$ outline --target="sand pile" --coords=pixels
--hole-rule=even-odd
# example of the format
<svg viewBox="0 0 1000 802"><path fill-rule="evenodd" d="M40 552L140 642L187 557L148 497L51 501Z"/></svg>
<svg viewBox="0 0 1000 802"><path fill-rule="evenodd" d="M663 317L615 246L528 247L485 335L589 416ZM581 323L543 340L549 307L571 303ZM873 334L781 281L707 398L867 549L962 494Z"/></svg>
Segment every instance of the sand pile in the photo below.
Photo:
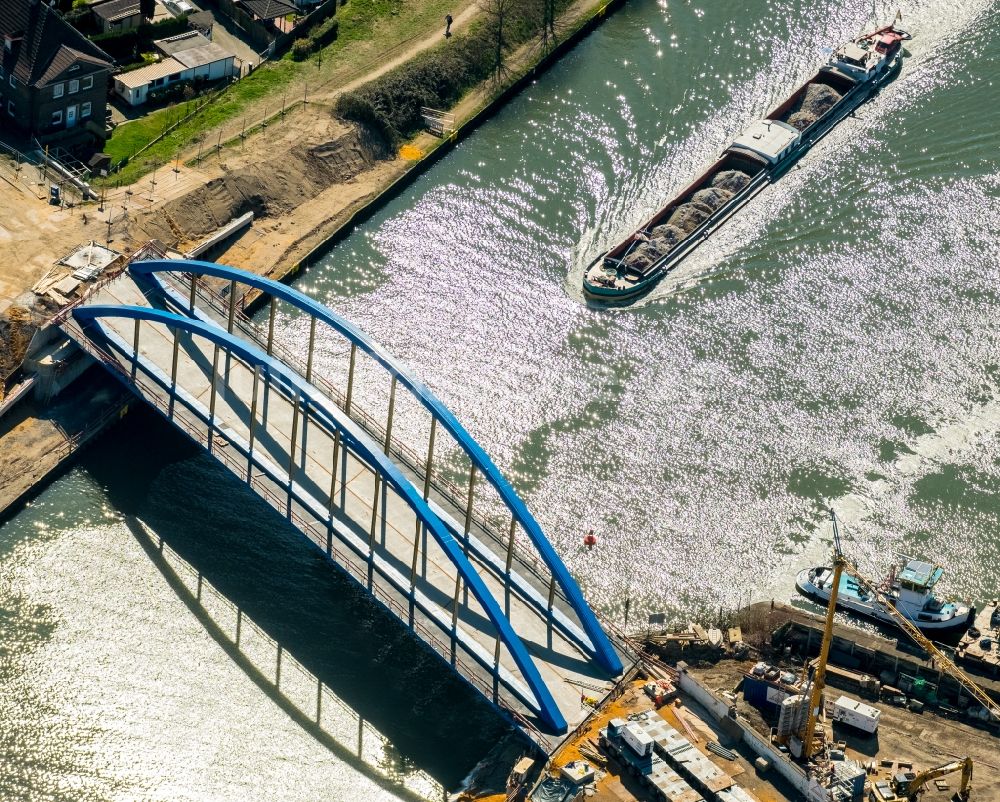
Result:
<svg viewBox="0 0 1000 802"><path fill-rule="evenodd" d="M721 171L715 175L710 183L710 187L719 188L734 194L744 188L750 182L750 176L745 172L738 170L730 170L726 171Z"/></svg>
<svg viewBox="0 0 1000 802"><path fill-rule="evenodd" d="M272 159L260 163L246 164L204 184L185 195L170 201L160 208L140 215L137 226L142 235L180 247L203 238L242 214L252 210L257 218L287 214L332 185L349 181L392 153L384 141L359 126L342 126L338 136L321 142L297 144L285 151L276 151Z"/></svg>
<svg viewBox="0 0 1000 802"><path fill-rule="evenodd" d="M37 329L29 310L18 306L11 306L0 318L0 379L4 379L19 366L25 354L32 337ZM3 389L0 385L0 399L3 395Z"/></svg>

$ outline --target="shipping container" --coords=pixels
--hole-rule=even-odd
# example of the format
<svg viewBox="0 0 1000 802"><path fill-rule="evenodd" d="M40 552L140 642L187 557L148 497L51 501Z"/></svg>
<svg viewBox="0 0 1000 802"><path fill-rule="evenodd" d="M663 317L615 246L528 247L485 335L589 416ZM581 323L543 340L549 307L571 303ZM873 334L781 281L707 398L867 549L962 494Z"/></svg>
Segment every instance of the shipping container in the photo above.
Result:
<svg viewBox="0 0 1000 802"><path fill-rule="evenodd" d="M842 723L869 734L875 733L878 727L880 711L876 708L846 696L842 696L833 703L831 712L833 720Z"/></svg>
<svg viewBox="0 0 1000 802"><path fill-rule="evenodd" d="M637 755L644 756L651 755L653 750L653 740L647 732L635 722L630 722L620 730L620 734L625 742Z"/></svg>
<svg viewBox="0 0 1000 802"><path fill-rule="evenodd" d="M773 717L777 715L780 703L788 694L777 687L773 684L750 674L744 676L743 685L743 692L744 700L759 710L763 715Z"/></svg>

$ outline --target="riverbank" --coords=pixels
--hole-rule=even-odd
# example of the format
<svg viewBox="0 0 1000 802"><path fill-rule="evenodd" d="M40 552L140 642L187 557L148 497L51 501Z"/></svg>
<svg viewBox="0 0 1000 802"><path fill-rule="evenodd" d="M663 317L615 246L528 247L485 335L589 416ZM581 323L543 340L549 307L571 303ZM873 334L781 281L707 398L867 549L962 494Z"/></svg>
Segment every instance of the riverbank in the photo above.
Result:
<svg viewBox="0 0 1000 802"><path fill-rule="evenodd" d="M283 281L321 256L357 224L394 197L590 31L623 0L577 0L557 20L558 42L544 50L539 40L522 45L507 59L508 77L503 84L485 83L466 95L453 109L456 130L445 139L421 132L397 155L388 159L389 145L334 117L331 103L314 101L296 107L237 147L221 148L217 163L178 167L157 179L155 172L130 187L120 198L112 192L96 210L51 208L20 173L0 186L13 200L6 230L24 234L24 245L38 240L30 234L43 218L54 240L33 254L16 252L0 272L0 314L17 302L27 306L27 292L74 243L97 238L128 254L152 238L184 252L249 209L257 215L252 227L212 255L216 259ZM0 431L0 515L16 508L68 462L77 449L111 423L124 401L112 412L83 404L38 408L26 400L7 416ZM433 40L426 39L339 90L351 89L433 46ZM466 24L474 17L474 6L462 6L456 23ZM272 161L260 163L261 153L272 153Z"/></svg>
<svg viewBox="0 0 1000 802"><path fill-rule="evenodd" d="M0 419L0 521L9 518L72 462L77 452L118 420L127 410L128 394L99 367L94 367L74 382L61 397L49 405L42 405L29 398L20 401Z"/></svg>
<svg viewBox="0 0 1000 802"><path fill-rule="evenodd" d="M579 0L570 6L558 20L559 38L548 50L541 50L541 43L537 40L522 45L507 62L509 78L500 87L489 83L482 85L462 98L450 111L455 117L455 131L449 136L441 138L428 133L421 133L409 143L410 152L419 153L419 158L413 161L400 157L388 183L384 184L358 202L348 204L340 214L310 229L285 251L277 263L267 269L267 275L278 280L286 280L300 270L316 261L331 247L413 182L419 176L502 108L506 103L588 34L610 13L622 5L624 0ZM234 254L237 258L245 255L237 250Z"/></svg>
<svg viewBox="0 0 1000 802"><path fill-rule="evenodd" d="M210 156L191 155L195 166L180 166L154 184L155 175L135 185L128 202L141 208L132 220L119 219L111 226L135 243L156 238L182 253L238 215L254 211L254 224L239 237L212 253L212 258L283 281L323 254L334 243L399 192L493 114L590 31L622 0L577 0L557 20L558 40L545 49L539 38L521 46L507 58L508 78L499 86L490 80L467 94L449 111L455 116L455 131L444 138L421 132L396 153L380 136L334 117L333 95L292 109L276 121Z"/></svg>

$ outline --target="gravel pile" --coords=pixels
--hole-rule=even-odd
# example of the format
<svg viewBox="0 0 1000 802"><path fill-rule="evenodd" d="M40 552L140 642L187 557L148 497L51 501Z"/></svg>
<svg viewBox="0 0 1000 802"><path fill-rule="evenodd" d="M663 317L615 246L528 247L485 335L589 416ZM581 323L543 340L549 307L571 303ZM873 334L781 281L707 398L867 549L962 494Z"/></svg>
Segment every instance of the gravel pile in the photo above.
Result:
<svg viewBox="0 0 1000 802"><path fill-rule="evenodd" d="M667 221L651 230L649 239L633 248L623 260L626 265L642 273L669 253L736 193L749 183L751 177L741 170L729 170L716 173L705 188L693 193L689 200L676 208Z"/></svg>
<svg viewBox="0 0 1000 802"><path fill-rule="evenodd" d="M814 123L824 114L841 100L842 95L828 85L815 83L808 86L797 107L785 120L789 124L802 131Z"/></svg>

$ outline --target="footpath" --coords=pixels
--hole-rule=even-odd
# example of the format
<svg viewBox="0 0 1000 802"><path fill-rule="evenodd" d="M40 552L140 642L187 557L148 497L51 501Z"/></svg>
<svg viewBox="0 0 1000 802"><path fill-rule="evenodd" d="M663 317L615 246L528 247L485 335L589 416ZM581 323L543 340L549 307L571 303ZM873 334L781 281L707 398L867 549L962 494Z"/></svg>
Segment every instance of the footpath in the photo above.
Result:
<svg viewBox="0 0 1000 802"><path fill-rule="evenodd" d="M397 153L385 153L385 143L367 141L357 127L335 118L333 108L339 95L442 43L441 31L433 32L363 76L337 88L318 92L278 119L241 138L239 128L205 136L208 141L235 138L236 143L203 153L201 146L193 147L172 167L150 175L130 187L128 197L114 195L114 202L124 201L110 230L134 246L154 238L184 253L233 219L251 210L255 215L253 225L224 249L213 251L213 259L282 280L313 260L352 225L381 206L516 93L528 77L543 71L622 0L575 0L558 19L556 43L546 50L538 37L509 54L506 63L508 77L501 86L488 81L467 94L452 110L456 131L444 139L429 133L419 134ZM457 14L453 28L458 33L482 14L477 4L470 4Z"/></svg>
<svg viewBox="0 0 1000 802"><path fill-rule="evenodd" d="M321 93L249 137L190 168L180 159L175 168L156 172L118 193L109 193L100 207L61 208L48 206L38 187L21 174L0 175L0 202L6 210L0 233L0 315L31 304L29 290L73 246L95 239L127 254L154 238L183 253L249 209L256 213L252 227L211 258L281 280L318 258L359 220L375 211L485 120L624 0L577 0L557 19L557 42L546 50L538 39L520 47L507 58L508 78L501 87L486 81L454 106L455 132L443 139L426 132L418 135L401 150L410 158L378 152L378 145L363 141L357 128L333 117L333 105L338 94L371 80L440 43L441 31L426 34L364 75L336 89ZM110 425L124 410L126 399L115 385L89 371L58 401L43 407L26 398L0 417L0 518L8 516L72 458L75 451ZM457 5L453 30L475 23L480 7L472 1Z"/></svg>

